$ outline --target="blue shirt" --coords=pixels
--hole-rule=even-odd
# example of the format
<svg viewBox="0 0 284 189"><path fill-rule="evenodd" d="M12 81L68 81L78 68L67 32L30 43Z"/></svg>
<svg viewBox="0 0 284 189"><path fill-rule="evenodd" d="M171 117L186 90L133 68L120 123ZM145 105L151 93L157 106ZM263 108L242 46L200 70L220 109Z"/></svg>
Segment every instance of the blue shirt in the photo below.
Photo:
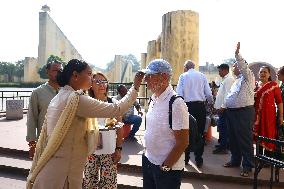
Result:
<svg viewBox="0 0 284 189"><path fill-rule="evenodd" d="M207 79L204 74L200 72L193 69L189 69L188 71L180 75L176 90L178 94L182 96L184 98L185 102L198 101L204 101L207 99L210 104L213 104L213 96Z"/></svg>

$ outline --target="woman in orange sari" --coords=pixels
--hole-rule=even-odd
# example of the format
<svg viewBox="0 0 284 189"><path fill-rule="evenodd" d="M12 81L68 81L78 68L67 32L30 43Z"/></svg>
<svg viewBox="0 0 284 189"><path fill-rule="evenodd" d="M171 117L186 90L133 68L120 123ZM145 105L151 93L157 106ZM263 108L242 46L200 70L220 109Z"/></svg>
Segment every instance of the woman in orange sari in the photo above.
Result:
<svg viewBox="0 0 284 189"><path fill-rule="evenodd" d="M276 82L271 80L270 67L266 66L260 67L259 76L260 81L257 84L255 99L255 104L256 116L254 130L254 135L258 136L257 135L275 139L277 138L276 115L276 110L275 103L277 106L277 108L281 116L278 116L279 122L283 122L283 106L280 88ZM270 143L265 142L261 142L262 149L260 147L260 151L261 155L264 147L265 153L267 156L271 156L274 154L271 152L275 151L275 145Z"/></svg>

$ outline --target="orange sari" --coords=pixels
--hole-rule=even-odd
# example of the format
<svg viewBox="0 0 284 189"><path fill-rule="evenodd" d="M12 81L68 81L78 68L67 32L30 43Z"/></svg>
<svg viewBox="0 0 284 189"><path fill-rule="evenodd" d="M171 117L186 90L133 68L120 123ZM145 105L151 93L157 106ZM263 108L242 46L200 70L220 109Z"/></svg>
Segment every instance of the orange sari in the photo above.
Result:
<svg viewBox="0 0 284 189"><path fill-rule="evenodd" d="M255 108L256 114L254 129L254 135L257 136L262 136L274 139L276 139L277 130L276 123L276 108L275 104L279 104L282 103L281 91L278 85L275 81L270 81L265 84L259 88L257 89L255 99ZM275 150L275 145L270 143L265 142L261 142L261 144L266 150L273 151Z"/></svg>

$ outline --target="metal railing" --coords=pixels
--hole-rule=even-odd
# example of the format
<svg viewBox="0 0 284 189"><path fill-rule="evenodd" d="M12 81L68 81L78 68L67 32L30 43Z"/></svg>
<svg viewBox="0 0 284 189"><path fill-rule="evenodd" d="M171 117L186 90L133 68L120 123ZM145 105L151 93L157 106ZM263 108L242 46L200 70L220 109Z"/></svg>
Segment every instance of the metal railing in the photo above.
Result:
<svg viewBox="0 0 284 189"><path fill-rule="evenodd" d="M0 91L0 112L5 112L6 110L6 102L7 100L18 99L23 100L23 109L26 110L28 109L28 105L30 96L32 91L31 90L21 91L9 90L11 91Z"/></svg>
<svg viewBox="0 0 284 189"><path fill-rule="evenodd" d="M8 100L15 99L19 99L23 100L23 109L26 110L28 109L29 99L32 92L32 90L19 91L15 90L11 90L7 91L6 90L4 91L0 91L0 112L2 113L6 111L6 101ZM147 105L149 96L149 93L146 84L141 84L140 89L140 91L142 91L146 92L137 98L138 101L142 106ZM108 95L112 97L117 95L117 87L122 84L129 88L131 87L133 83L109 83L109 86ZM175 86L177 85L173 85L173 88L177 87Z"/></svg>

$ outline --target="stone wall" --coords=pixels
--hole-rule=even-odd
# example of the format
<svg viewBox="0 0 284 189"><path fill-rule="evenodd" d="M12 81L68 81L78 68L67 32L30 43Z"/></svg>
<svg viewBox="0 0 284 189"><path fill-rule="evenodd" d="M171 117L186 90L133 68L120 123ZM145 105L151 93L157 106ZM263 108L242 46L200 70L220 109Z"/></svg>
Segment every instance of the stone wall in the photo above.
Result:
<svg viewBox="0 0 284 189"><path fill-rule="evenodd" d="M24 82L36 82L41 80L38 73L37 73L39 66L36 58L30 57L25 57L24 62Z"/></svg>
<svg viewBox="0 0 284 189"><path fill-rule="evenodd" d="M51 55L55 55L60 57L66 62L73 58L83 59L82 58L82 57L75 48L72 44L60 29L47 12L39 12L39 36L38 57L38 62L40 66L41 67L46 64L47 59Z"/></svg>
<svg viewBox="0 0 284 189"><path fill-rule="evenodd" d="M172 83L177 84L179 76L183 71L183 66L185 61L189 59L193 60L196 64L196 69L198 69L199 59L199 17L198 13L188 10L178 10L180 11L175 11L164 14L162 18L162 24L161 47L161 58L165 59L165 60L169 61L172 66L173 70L173 74Z"/></svg>
<svg viewBox="0 0 284 189"><path fill-rule="evenodd" d="M127 63L123 61L122 55L115 55L114 62L114 64L111 69L107 72L105 74L110 82L120 82L124 83L133 82L132 64L131 63Z"/></svg>

